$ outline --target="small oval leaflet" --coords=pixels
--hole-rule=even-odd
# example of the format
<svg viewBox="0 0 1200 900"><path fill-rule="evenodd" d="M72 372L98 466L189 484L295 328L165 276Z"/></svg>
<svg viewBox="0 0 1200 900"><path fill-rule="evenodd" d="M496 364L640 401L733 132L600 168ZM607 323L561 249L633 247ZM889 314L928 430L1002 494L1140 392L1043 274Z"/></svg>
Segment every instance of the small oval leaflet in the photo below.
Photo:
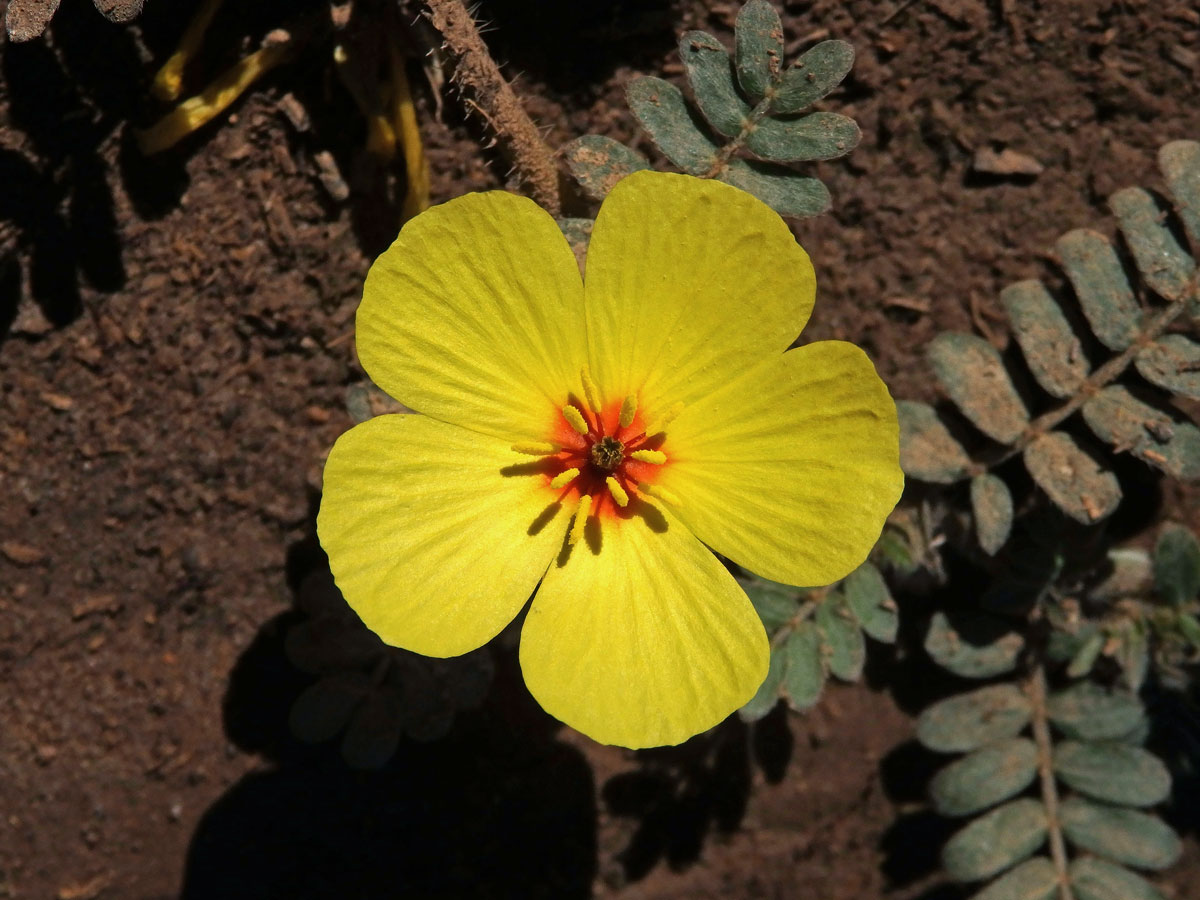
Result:
<svg viewBox="0 0 1200 900"><path fill-rule="evenodd" d="M1126 273L1112 245L1104 235L1088 229L1076 229L1060 237L1055 246L1059 259L1071 282L1083 312L1096 336L1109 349L1122 350L1128 347L1140 333L1142 312L1135 298Z"/></svg>
<svg viewBox="0 0 1200 900"><path fill-rule="evenodd" d="M354 710L370 691L372 686L370 678L365 672L339 672L320 679L312 684L297 697L289 711L289 729L298 739L306 743L320 743L331 739L346 727Z"/></svg>
<svg viewBox="0 0 1200 900"><path fill-rule="evenodd" d="M1023 637L1006 622L996 617L970 612L957 612L950 614L939 612L933 616L923 645L934 661L953 673L968 678L983 679L1013 671L1025 643Z"/></svg>
<svg viewBox="0 0 1200 900"><path fill-rule="evenodd" d="M773 633L789 621L797 613L798 605L799 589L763 579L756 578L739 581L768 632Z"/></svg>
<svg viewBox="0 0 1200 900"><path fill-rule="evenodd" d="M1119 226L1131 251L1138 269L1151 289L1168 300L1181 299L1193 287L1192 278L1196 269L1196 263L1181 245L1165 222L1166 212L1151 193L1142 188L1130 187L1118 191L1109 197L1109 207L1118 218Z"/></svg>
<svg viewBox="0 0 1200 900"><path fill-rule="evenodd" d="M614 139L598 135L585 135L568 143L563 149L563 155L572 174L587 194L594 199L603 199L619 180L634 172L651 168L649 162L640 154Z"/></svg>
<svg viewBox="0 0 1200 900"><path fill-rule="evenodd" d="M937 336L929 345L927 351L938 382L967 418L982 432L1000 443L1011 444L1019 438L1029 423L1028 412L1017 393L998 352L985 340L972 334L945 332Z"/></svg>
<svg viewBox="0 0 1200 900"><path fill-rule="evenodd" d="M878 568L868 561L864 563L844 579L842 586L848 605L865 633L874 639L886 643L895 643L899 625L897 607Z"/></svg>
<svg viewBox="0 0 1200 900"><path fill-rule="evenodd" d="M986 472L972 479L970 493L977 538L982 549L989 555L995 555L1007 541L1010 534L1013 520L1013 498L1007 486L999 477Z"/></svg>
<svg viewBox="0 0 1200 900"><path fill-rule="evenodd" d="M1119 866L1095 857L1084 857L1073 861L1069 867L1071 885L1077 900L1166 900L1161 893L1143 878Z"/></svg>
<svg viewBox="0 0 1200 900"><path fill-rule="evenodd" d="M745 138L745 146L761 158L773 161L809 161L833 159L847 154L857 146L861 139L861 130L854 120L839 113L825 112L814 112L796 119L781 119L767 118L760 120Z"/></svg>
<svg viewBox="0 0 1200 900"><path fill-rule="evenodd" d="M646 76L631 81L626 89L627 102L638 121L668 158L686 172L697 175L705 174L714 164L717 146L704 132L680 90L669 82L653 76Z"/></svg>
<svg viewBox="0 0 1200 900"><path fill-rule="evenodd" d="M1120 740L1138 727L1145 719L1145 710L1138 696L1124 691L1111 691L1091 681L1081 681L1064 690L1050 696L1047 705L1049 718L1059 731L1071 738L1088 741Z"/></svg>
<svg viewBox="0 0 1200 900"><path fill-rule="evenodd" d="M703 31L689 31L681 35L678 46L696 102L704 116L717 132L729 137L738 136L751 109L738 94L733 80L734 74L727 50L717 38Z"/></svg>
<svg viewBox="0 0 1200 900"><path fill-rule="evenodd" d="M1031 705L1025 694L1012 684L999 684L985 687L939 701L922 712L916 724L917 739L929 749L942 753L968 752L993 742L1015 737L1028 723L1031 715Z"/></svg>
<svg viewBox="0 0 1200 900"><path fill-rule="evenodd" d="M1086 525L1103 519L1115 510L1121 499L1121 491L1115 475L1107 471L1090 455L1081 449L1072 437L1062 432L1054 431L1037 438L1024 450L1024 463L1035 483L1044 491L1051 501L1070 517Z"/></svg>
<svg viewBox="0 0 1200 900"><path fill-rule="evenodd" d="M1158 159L1159 167L1173 197L1175 207L1193 241L1200 245L1200 143L1188 140L1180 140L1167 143L1160 148Z"/></svg>
<svg viewBox="0 0 1200 900"><path fill-rule="evenodd" d="M798 217L809 217L819 215L827 211L831 205L831 196L823 182L813 177L800 175L790 169L753 160L730 159L723 170L716 175L717 179L753 194L765 202L781 216Z"/></svg>
<svg viewBox="0 0 1200 900"><path fill-rule="evenodd" d="M1155 544L1153 556L1154 578L1156 588L1163 599L1174 606L1181 607L1200 597L1200 543L1190 529L1174 524L1165 526Z"/></svg>
<svg viewBox="0 0 1200 900"><path fill-rule="evenodd" d="M1132 452L1135 456L1175 477L1189 480L1200 477L1200 429L1189 422L1178 421L1169 414L1142 401L1123 385L1111 385L1087 401L1082 408L1083 420L1099 438L1113 445L1117 450Z"/></svg>
<svg viewBox="0 0 1200 900"><path fill-rule="evenodd" d="M1064 741L1055 747L1053 762L1054 771L1063 782L1076 791L1101 801L1135 807L1149 807L1162 802L1170 793L1171 777L1163 763L1154 755L1140 748L1118 743L1087 743L1076 741Z"/></svg>
<svg viewBox="0 0 1200 900"><path fill-rule="evenodd" d="M956 817L972 815L1010 798L1024 790L1036 778L1038 754L1036 745L1027 738L1013 738L987 745L946 766L935 775L930 784L930 796L937 812L943 816Z"/></svg>
<svg viewBox="0 0 1200 900"><path fill-rule="evenodd" d="M1045 839L1047 828L1045 811L1041 803L1032 799L1024 798L1013 801L990 812L971 823L952 836L943 848L942 857L943 865L949 875L959 881L974 881L989 878L1025 859L1041 846Z"/></svg>
<svg viewBox="0 0 1200 900"><path fill-rule="evenodd" d="M979 893L975 894L972 900L1052 900L1057 895L1058 881L1057 874L1053 864L1046 857L1038 856L1030 859L1008 872Z"/></svg>
<svg viewBox="0 0 1200 900"><path fill-rule="evenodd" d="M1138 372L1148 381L1173 393L1200 400L1200 345L1183 335L1171 334L1161 338L1141 351L1136 358L1135 363Z"/></svg>
<svg viewBox="0 0 1200 900"><path fill-rule="evenodd" d="M767 0L750 0L740 10L735 23L736 65L739 82L743 90L756 102L762 98L771 84L780 77L783 66L784 43L782 23L773 5Z"/></svg>
<svg viewBox="0 0 1200 900"><path fill-rule="evenodd" d="M739 710L739 716L743 721L754 722L764 717L774 708L780 697L783 678L786 666L786 660L782 648L776 647L771 651L767 676L752 699Z"/></svg>
<svg viewBox="0 0 1200 900"><path fill-rule="evenodd" d="M789 704L794 708L801 711L811 708L819 700L824 686L825 676L820 632L812 622L802 622L782 647L786 662L783 684Z"/></svg>
<svg viewBox="0 0 1200 900"><path fill-rule="evenodd" d="M907 476L934 483L949 484L962 480L967 476L971 461L966 452L942 422L934 408L924 403L899 400L896 405L900 424L901 437L900 444L901 467Z"/></svg>
<svg viewBox="0 0 1200 900"><path fill-rule="evenodd" d="M1181 851L1181 843L1175 832L1158 818L1139 811L1097 804L1078 797L1069 797L1060 806L1060 822L1067 839L1079 848L1132 867L1150 870L1161 870L1169 867L1177 861Z"/></svg>
<svg viewBox="0 0 1200 900"><path fill-rule="evenodd" d="M784 72L778 84L771 106L771 113L777 115L786 115L800 112L825 96L842 82L853 66L855 54L852 44L839 40L826 40L815 45L799 57L791 68Z"/></svg>
<svg viewBox="0 0 1200 900"><path fill-rule="evenodd" d="M837 592L832 592L818 608L815 617L816 624L821 631L830 673L843 681L856 682L861 676L866 657L865 641L857 619L848 607L844 596Z"/></svg>
<svg viewBox="0 0 1200 900"><path fill-rule="evenodd" d="M1065 399L1073 395L1086 378L1090 368L1081 344L1059 306L1053 299L1042 282L1032 279L1015 283L1002 290L1000 297L1012 324L1012 330L1031 372L1041 387L1056 398Z"/></svg>
<svg viewBox="0 0 1200 900"><path fill-rule="evenodd" d="M341 746L343 758L351 768L367 770L380 768L396 753L403 731L404 718L400 708L398 695L391 691L377 689L370 692L356 710L347 727Z"/></svg>

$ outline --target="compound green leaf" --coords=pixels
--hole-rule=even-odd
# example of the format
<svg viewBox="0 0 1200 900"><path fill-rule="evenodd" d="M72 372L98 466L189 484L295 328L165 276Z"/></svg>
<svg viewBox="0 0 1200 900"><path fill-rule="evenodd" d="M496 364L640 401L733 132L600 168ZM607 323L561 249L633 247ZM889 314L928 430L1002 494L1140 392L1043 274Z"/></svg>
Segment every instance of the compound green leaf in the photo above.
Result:
<svg viewBox="0 0 1200 900"><path fill-rule="evenodd" d="M1048 858L1039 856L1030 859L1008 872L972 898L972 900L1052 900L1057 895L1058 881L1056 870Z"/></svg>
<svg viewBox="0 0 1200 900"><path fill-rule="evenodd" d="M1077 900L1165 900L1163 895L1143 878L1122 867L1095 857L1085 857L1074 860L1068 867L1072 889Z"/></svg>
<svg viewBox="0 0 1200 900"><path fill-rule="evenodd" d="M795 616L798 608L799 590L793 586L785 585L758 578L739 581L768 632L773 633Z"/></svg>
<svg viewBox="0 0 1200 900"><path fill-rule="evenodd" d="M815 705L821 696L825 679L825 673L820 630L811 622L802 622L787 640L782 648L786 661L783 685L787 700L794 709L805 710Z"/></svg>
<svg viewBox="0 0 1200 900"><path fill-rule="evenodd" d="M745 146L761 158L774 161L807 161L832 159L845 155L854 149L861 139L861 130L854 120L841 114L829 112L814 112L796 119L762 118L745 139Z"/></svg>
<svg viewBox="0 0 1200 900"><path fill-rule="evenodd" d="M751 160L735 159L728 160L725 168L716 175L717 179L755 195L782 216L797 217L809 217L819 215L827 211L831 205L830 193L824 184L817 178L802 175L784 167Z"/></svg>
<svg viewBox="0 0 1200 900"><path fill-rule="evenodd" d="M815 621L822 634L830 673L843 681L856 682L861 677L866 657L865 641L857 619L848 607L845 597L839 592L834 592L819 606L815 615Z"/></svg>
<svg viewBox="0 0 1200 900"><path fill-rule="evenodd" d="M1036 745L1027 738L1013 738L985 746L946 766L933 777L930 786L930 796L937 813L949 817L968 816L993 806L1018 794L1031 784L1037 774L1038 753Z"/></svg>
<svg viewBox="0 0 1200 900"><path fill-rule="evenodd" d="M1153 553L1154 577L1156 587L1162 599L1180 608L1200 596L1200 543L1190 530L1179 525L1169 524L1163 528L1156 542Z"/></svg>
<svg viewBox="0 0 1200 900"><path fill-rule="evenodd" d="M680 90L669 82L652 75L633 80L626 88L627 101L634 115L656 144L668 158L686 172L702 176L711 169L715 161L717 146L704 132Z"/></svg>
<svg viewBox="0 0 1200 900"><path fill-rule="evenodd" d="M932 659L948 671L966 678L983 679L1013 671L1025 643L1021 635L1011 629L1008 623L998 617L964 611L951 613L938 612L933 617L923 645Z"/></svg>
<svg viewBox="0 0 1200 900"><path fill-rule="evenodd" d="M1133 621L1125 623L1119 633L1116 651L1116 659L1121 668L1123 680L1130 689L1136 692L1143 686L1149 667L1150 657L1148 635L1144 623Z"/></svg>
<svg viewBox="0 0 1200 900"><path fill-rule="evenodd" d="M738 94L734 81L733 67L727 50L717 38L702 31L688 31L681 36L678 46L696 102L704 116L717 132L730 137L738 135L744 126L750 108Z"/></svg>
<svg viewBox="0 0 1200 900"><path fill-rule="evenodd" d="M1070 797L1060 805L1059 820L1067 839L1079 848L1135 868L1157 870L1168 868L1177 861L1181 851L1181 841L1171 828L1156 817L1146 813L1125 808L1101 805L1078 797Z"/></svg>
<svg viewBox="0 0 1200 900"><path fill-rule="evenodd" d="M1037 438L1024 450L1024 462L1033 480L1046 494L1052 502L1072 518L1086 525L1103 519L1115 510L1121 498L1121 491L1115 475L1101 467L1093 457L1080 448L1072 437L1062 432L1054 431Z"/></svg>
<svg viewBox="0 0 1200 900"><path fill-rule="evenodd" d="M1196 263L1177 239L1166 223L1166 212L1151 193L1141 188L1131 187L1117 191L1109 199L1109 206L1118 219L1119 225L1139 271L1151 289L1166 299L1175 300L1184 296L1192 286L1192 278L1196 270Z"/></svg>
<svg viewBox="0 0 1200 900"><path fill-rule="evenodd" d="M917 721L916 734L919 741L929 749L945 753L968 752L993 742L1014 737L1028 724L1032 709L1029 701L1025 694L1012 684L997 684L941 700L923 711Z"/></svg>
<svg viewBox="0 0 1200 900"><path fill-rule="evenodd" d="M743 90L756 102L764 96L771 85L780 78L783 70L784 40L782 23L773 5L765 0L751 0L741 8L735 24L736 64L739 81Z"/></svg>
<svg viewBox="0 0 1200 900"><path fill-rule="evenodd" d="M1106 638L1103 632L1096 628L1087 635L1086 639L1079 643L1075 653L1071 657L1066 672L1068 678L1082 678L1090 673L1104 648Z"/></svg>
<svg viewBox="0 0 1200 900"><path fill-rule="evenodd" d="M993 556L1006 542L1010 534L1013 520L1013 498L1007 486L999 477L986 472L972 479L970 493L977 538L985 553Z"/></svg>
<svg viewBox="0 0 1200 900"><path fill-rule="evenodd" d="M990 812L971 823L951 837L944 847L942 854L943 867L952 878L965 882L990 878L1028 857L1043 844L1048 829L1045 811L1041 803L1032 799L1025 798L1013 801Z"/></svg>
<svg viewBox="0 0 1200 900"><path fill-rule="evenodd" d="M1172 195L1175 207L1193 241L1200 246L1200 143L1189 140L1180 140L1167 143L1160 149L1158 157L1159 167Z"/></svg>
<svg viewBox="0 0 1200 900"><path fill-rule="evenodd" d="M585 135L570 142L563 149L563 155L572 174L589 197L602 200L617 182L631 173L651 168L649 162L640 154L614 139L598 135Z"/></svg>
<svg viewBox="0 0 1200 900"><path fill-rule="evenodd" d="M967 477L971 460L959 442L954 439L933 408L927 404L909 401L898 401L896 405L900 424L900 452L901 466L906 475L927 482L946 484L954 483Z"/></svg>
<svg viewBox="0 0 1200 900"><path fill-rule="evenodd" d="M800 112L825 96L841 83L852 68L856 52L851 44L840 40L828 40L817 44L800 56L791 68L784 72L777 87L770 107L772 115L786 115Z"/></svg>
<svg viewBox="0 0 1200 900"><path fill-rule="evenodd" d="M1076 229L1062 236L1055 245L1058 257L1073 286L1083 312L1095 334L1106 347L1115 350L1126 349L1139 334L1142 316L1125 271L1112 245L1104 235L1088 229Z"/></svg>
<svg viewBox="0 0 1200 900"><path fill-rule="evenodd" d="M1137 807L1153 806L1165 800L1170 793L1171 777L1163 763L1155 756L1142 748L1114 742L1101 743L1066 741L1055 746L1053 763L1055 772L1062 781L1077 792L1108 803Z"/></svg>
<svg viewBox="0 0 1200 900"><path fill-rule="evenodd" d="M1059 731L1068 737L1086 741L1103 741L1120 740L1139 726L1145 720L1145 709L1138 697L1130 692L1107 689L1091 681L1081 681L1066 689L1050 696L1047 706L1049 718Z"/></svg>
<svg viewBox="0 0 1200 900"><path fill-rule="evenodd" d="M1148 381L1173 393L1200 400L1200 345L1183 335L1173 334L1159 339L1139 352L1135 361L1138 372Z"/></svg>
<svg viewBox="0 0 1200 900"><path fill-rule="evenodd" d="M1041 387L1056 398L1064 399L1072 396L1089 374L1089 364L1082 347L1058 303L1054 301L1041 281L1030 279L1012 284L1002 291L1000 297L1011 321L1013 333L1033 375Z"/></svg>
<svg viewBox="0 0 1200 900"><path fill-rule="evenodd" d="M942 387L963 413L982 432L1002 444L1011 444L1019 438L1029 423L1029 416L996 349L984 339L971 334L946 332L934 338L927 350L935 375Z"/></svg>
<svg viewBox="0 0 1200 900"><path fill-rule="evenodd" d="M870 562L865 562L844 579L842 586L848 605L865 633L874 639L886 643L894 643L898 632L898 618L897 607L878 568Z"/></svg>
<svg viewBox="0 0 1200 900"><path fill-rule="evenodd" d="M1138 399L1125 386L1113 385L1104 389L1085 403L1082 412L1085 422L1100 439L1112 444L1118 452L1126 451L1175 477L1189 480L1200 477L1200 429L1189 422L1176 421L1172 416Z"/></svg>
<svg viewBox="0 0 1200 900"><path fill-rule="evenodd" d="M739 715L745 722L753 722L763 718L774 708L781 696L783 679L786 668L786 659L782 648L774 647L771 652L767 676L752 699L739 710Z"/></svg>

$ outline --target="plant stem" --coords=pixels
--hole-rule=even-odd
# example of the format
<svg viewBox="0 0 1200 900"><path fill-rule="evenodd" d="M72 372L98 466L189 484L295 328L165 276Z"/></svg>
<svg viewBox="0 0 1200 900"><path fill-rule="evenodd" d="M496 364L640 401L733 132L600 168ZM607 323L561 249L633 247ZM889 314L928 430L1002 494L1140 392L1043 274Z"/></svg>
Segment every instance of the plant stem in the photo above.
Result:
<svg viewBox="0 0 1200 900"><path fill-rule="evenodd" d="M1058 877L1059 889L1059 900L1075 900L1069 880L1066 848L1059 822L1059 800L1053 768L1052 746L1046 703L1046 684L1044 668L1040 662L1035 666L1027 684L1026 691L1032 706L1032 732L1038 752L1038 766L1042 799L1048 823L1048 837L1052 861Z"/></svg>
<svg viewBox="0 0 1200 900"><path fill-rule="evenodd" d="M429 18L444 38L446 48L456 59L453 78L461 87L469 89L472 95L469 101L479 112L511 155L516 169L535 200L556 217L562 212L558 172L553 154L488 51L471 16L460 0L426 0Z"/></svg>
<svg viewBox="0 0 1200 900"><path fill-rule="evenodd" d="M700 177L707 178L715 177L727 168L729 161L737 150L741 149L746 139L756 128L758 123L768 114L772 103L772 98L768 96L758 103L750 112L743 121L741 129L737 135L728 143L722 146L714 157L711 167Z"/></svg>

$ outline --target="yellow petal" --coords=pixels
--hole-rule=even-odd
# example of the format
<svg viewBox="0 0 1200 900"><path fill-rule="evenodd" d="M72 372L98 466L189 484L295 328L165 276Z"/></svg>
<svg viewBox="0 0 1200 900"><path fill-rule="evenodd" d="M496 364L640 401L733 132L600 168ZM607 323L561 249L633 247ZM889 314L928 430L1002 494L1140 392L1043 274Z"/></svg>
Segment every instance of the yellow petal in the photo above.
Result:
<svg viewBox="0 0 1200 900"><path fill-rule="evenodd" d="M703 542L751 571L776 581L803 586L826 585L846 575L864 560L900 495L904 480L898 463L898 425L894 402L865 354L853 344L827 340L791 350L709 396L689 405L667 431L668 462L654 481L681 500L675 513Z"/></svg>
<svg viewBox="0 0 1200 900"><path fill-rule="evenodd" d="M428 210L406 223L394 244L377 259L368 274L357 318L357 350L363 366L376 384L409 407L443 421L513 440L541 440L569 391L577 388L585 361L586 338L580 277L575 257L553 219L530 199L503 192L466 195Z"/></svg>
<svg viewBox="0 0 1200 900"><path fill-rule="evenodd" d="M766 676L769 652L765 630L743 591L716 558L677 521L642 502L639 514L600 518L598 533L594 531L551 567L535 597L523 627L519 657L528 688L547 712L597 741L633 748L676 744L715 725L748 701Z"/></svg>
<svg viewBox="0 0 1200 900"><path fill-rule="evenodd" d="M594 226L587 257L585 286L592 374L608 398L636 394L647 419L659 419L678 401L687 404L717 388L731 374L787 349L808 319L815 298L815 275L808 257L779 216L753 196L722 183L668 173L638 172L620 181L605 199Z"/></svg>
<svg viewBox="0 0 1200 900"><path fill-rule="evenodd" d="M503 442L419 415L386 415L367 420L339 437L325 465L323 495L317 521L318 535L339 589L367 626L387 643L430 656L455 656L480 646L497 634L521 609L562 544L570 511L557 508L543 477L532 475L543 463L517 458Z"/></svg>

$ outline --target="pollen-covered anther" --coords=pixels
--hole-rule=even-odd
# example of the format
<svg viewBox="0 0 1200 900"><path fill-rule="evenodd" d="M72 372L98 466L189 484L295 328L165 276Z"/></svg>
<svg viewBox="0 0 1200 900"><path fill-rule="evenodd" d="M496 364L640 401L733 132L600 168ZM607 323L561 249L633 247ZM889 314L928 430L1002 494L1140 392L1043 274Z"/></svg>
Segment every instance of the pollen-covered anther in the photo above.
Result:
<svg viewBox="0 0 1200 900"><path fill-rule="evenodd" d="M593 412L598 412L602 409L599 400L599 392L595 383L591 376L589 368L585 366L581 371L581 379L584 391L585 399L589 408Z"/></svg>
<svg viewBox="0 0 1200 900"><path fill-rule="evenodd" d="M628 428L632 423L636 414L637 408L637 399L636 395L630 395L625 398L622 404L619 416L619 424L621 428Z"/></svg>
<svg viewBox="0 0 1200 900"><path fill-rule="evenodd" d="M557 489L561 489L578 477L581 471L577 468L569 468L560 473L552 479L550 483L552 488Z"/></svg>
<svg viewBox="0 0 1200 900"><path fill-rule="evenodd" d="M568 544L574 546L583 537L587 519L590 513L592 503L592 499L591 495L584 494L580 499L574 520L568 536Z"/></svg>
<svg viewBox="0 0 1200 900"><path fill-rule="evenodd" d="M551 442L520 442L512 445L511 449L518 453L534 456L542 456L551 455L557 453L561 450L560 446Z"/></svg>
<svg viewBox="0 0 1200 900"><path fill-rule="evenodd" d="M625 508L628 504L629 498L627 493L615 477L609 476L606 480L606 484L613 499L619 507Z"/></svg>
<svg viewBox="0 0 1200 900"><path fill-rule="evenodd" d="M589 432L589 425L581 412L577 407L567 404L562 409L562 414L564 418L573 429L581 435L586 436Z"/></svg>
<svg viewBox="0 0 1200 900"><path fill-rule="evenodd" d="M682 501L672 492L668 489L659 485L642 483L637 486L638 492L663 501L672 506L678 507L682 506Z"/></svg>
<svg viewBox="0 0 1200 900"><path fill-rule="evenodd" d="M635 450L630 455L632 459L642 462L657 465L665 464L667 460L666 453L656 450Z"/></svg>

